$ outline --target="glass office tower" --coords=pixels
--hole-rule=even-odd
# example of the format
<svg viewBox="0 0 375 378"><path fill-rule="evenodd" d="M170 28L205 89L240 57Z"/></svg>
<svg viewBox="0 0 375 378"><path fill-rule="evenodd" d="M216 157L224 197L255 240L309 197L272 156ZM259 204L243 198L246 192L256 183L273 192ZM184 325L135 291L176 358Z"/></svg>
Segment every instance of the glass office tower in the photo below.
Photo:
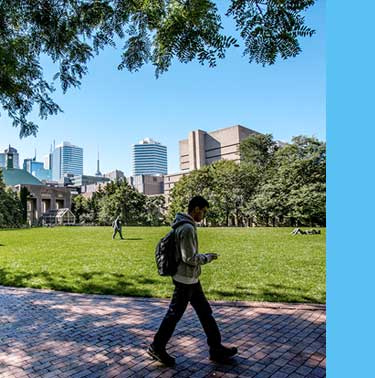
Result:
<svg viewBox="0 0 375 378"><path fill-rule="evenodd" d="M137 144L132 145L132 176L143 175L164 175L168 173L167 160L167 147L149 138L145 138Z"/></svg>
<svg viewBox="0 0 375 378"><path fill-rule="evenodd" d="M62 144L57 146L54 150L52 156L52 179L55 181L59 181L63 178L65 174L82 175L83 173L83 148L73 145L69 142L62 142Z"/></svg>

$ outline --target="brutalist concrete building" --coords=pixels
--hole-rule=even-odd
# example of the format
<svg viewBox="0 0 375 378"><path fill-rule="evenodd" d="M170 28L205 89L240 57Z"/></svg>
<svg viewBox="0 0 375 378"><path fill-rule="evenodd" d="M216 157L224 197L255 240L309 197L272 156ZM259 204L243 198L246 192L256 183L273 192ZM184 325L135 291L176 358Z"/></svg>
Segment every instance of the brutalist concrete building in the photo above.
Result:
<svg viewBox="0 0 375 378"><path fill-rule="evenodd" d="M180 178L191 171L195 170L219 160L225 159L240 162L240 156L239 147L242 140L253 134L258 134L260 133L240 125L237 125L209 132L201 130L190 131L187 139L179 141L179 150L180 172L164 176L164 192L166 199L168 205L170 192Z"/></svg>

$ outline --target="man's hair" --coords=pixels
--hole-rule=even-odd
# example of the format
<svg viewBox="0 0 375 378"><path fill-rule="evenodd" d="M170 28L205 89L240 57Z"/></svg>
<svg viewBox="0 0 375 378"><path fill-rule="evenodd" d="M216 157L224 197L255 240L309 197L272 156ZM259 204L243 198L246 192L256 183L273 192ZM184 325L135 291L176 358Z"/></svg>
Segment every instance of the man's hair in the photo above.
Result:
<svg viewBox="0 0 375 378"><path fill-rule="evenodd" d="M194 208L198 206L201 210L202 209L205 207L209 208L209 204L207 200L201 196L194 196L189 202L188 207L188 211L189 213L194 210Z"/></svg>

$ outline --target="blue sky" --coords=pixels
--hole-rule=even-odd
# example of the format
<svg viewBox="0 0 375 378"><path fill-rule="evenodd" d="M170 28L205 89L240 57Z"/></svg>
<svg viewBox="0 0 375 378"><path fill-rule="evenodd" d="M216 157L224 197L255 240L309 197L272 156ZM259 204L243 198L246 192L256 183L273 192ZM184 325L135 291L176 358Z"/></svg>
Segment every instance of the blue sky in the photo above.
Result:
<svg viewBox="0 0 375 378"><path fill-rule="evenodd" d="M218 62L218 66L213 69L196 63L182 64L177 62L157 80L152 65L143 67L138 73L117 70L121 53L121 43L117 49L108 48L90 62L88 75L83 78L81 89L71 89L64 96L59 89L54 94L54 99L65 112L41 121L36 116L30 117L40 125L38 136L20 140L18 134L19 130L12 127L11 122L2 110L0 120L0 152L9 144L18 149L21 160L33 156L36 148L38 161L48 152L54 139L57 144L64 140L84 148L84 174L94 174L96 170L96 156L99 147L101 171L106 172L116 169L122 169L128 176L131 172L131 145L146 137L151 137L168 147L168 169L171 174L179 170L178 151L178 140L186 139L190 130L200 129L210 131L239 124L260 132L273 134L275 139L289 141L295 135L310 135L325 140L326 65L325 60L325 1L319 0L306 13L307 24L318 31L314 37L301 40L302 52L298 57L285 61L279 60L275 65L266 67L248 63L240 48L231 50L225 59ZM47 61L44 65L47 76L56 71Z"/></svg>

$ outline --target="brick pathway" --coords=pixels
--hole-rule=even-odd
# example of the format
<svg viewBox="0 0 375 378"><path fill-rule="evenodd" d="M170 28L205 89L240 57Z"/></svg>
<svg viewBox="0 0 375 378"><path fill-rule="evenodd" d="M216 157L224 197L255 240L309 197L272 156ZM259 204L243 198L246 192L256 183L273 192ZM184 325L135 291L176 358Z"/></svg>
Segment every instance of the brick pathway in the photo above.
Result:
<svg viewBox="0 0 375 378"><path fill-rule="evenodd" d="M130 298L110 296L72 294L41 290L0 287L0 377L8 378L17 377L57 378L64 377L83 378L108 377L219 377L232 378L236 377L279 378L325 377L325 306L314 305L244 302L234 304L229 302L213 302L213 309L225 342L239 346L239 354L230 365L215 364L209 360L205 339L196 316L190 306L178 326L169 349L177 358L177 365L173 369L164 367L150 359L145 351L168 305L168 301L157 299Z"/></svg>

